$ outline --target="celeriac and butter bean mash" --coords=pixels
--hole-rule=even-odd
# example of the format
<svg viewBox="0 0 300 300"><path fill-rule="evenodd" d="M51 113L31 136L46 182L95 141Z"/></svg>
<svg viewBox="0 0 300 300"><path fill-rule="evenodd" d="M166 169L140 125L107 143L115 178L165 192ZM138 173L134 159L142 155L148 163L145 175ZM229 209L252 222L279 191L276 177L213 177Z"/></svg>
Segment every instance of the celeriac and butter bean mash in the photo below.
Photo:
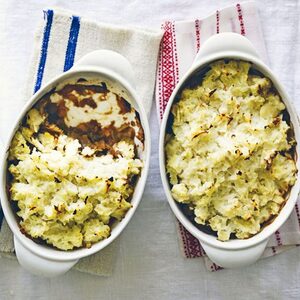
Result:
<svg viewBox="0 0 300 300"><path fill-rule="evenodd" d="M135 184L143 166L143 162L138 156L138 152L143 148L144 134L138 114L128 101L119 95L110 91L104 82L98 85L89 85L84 79L75 84L68 84L59 90L52 91L46 95L28 112L13 139L10 148L8 166L9 173L7 182L10 199L16 203L21 231L30 237L47 243L61 250L69 250L81 247L90 247L92 244L108 237L114 220L121 220L131 206L130 201L134 190Z"/></svg>
<svg viewBox="0 0 300 300"><path fill-rule="evenodd" d="M219 240L225 241L235 237L241 239L249 238L260 231L264 225L277 215L284 204L291 188L295 184L297 170L294 159L295 142L285 107L271 81L258 72L254 71L250 63L236 60L225 61L221 60L211 64L201 83L194 88L186 87L182 92L177 103L172 106L172 133L166 137L166 167L171 186L171 192L175 200L189 207L193 212L193 217L195 222L209 227L216 232Z"/></svg>

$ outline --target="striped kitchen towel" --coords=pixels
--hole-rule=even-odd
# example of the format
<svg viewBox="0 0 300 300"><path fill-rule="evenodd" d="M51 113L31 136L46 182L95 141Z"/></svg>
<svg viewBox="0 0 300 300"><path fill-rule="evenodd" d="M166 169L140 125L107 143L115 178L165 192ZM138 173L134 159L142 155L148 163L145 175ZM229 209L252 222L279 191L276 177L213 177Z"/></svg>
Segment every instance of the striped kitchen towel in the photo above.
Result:
<svg viewBox="0 0 300 300"><path fill-rule="evenodd" d="M153 99L157 61L162 34L161 30L154 31L135 28L124 28L102 23L97 23L72 14L71 12L65 11L59 9L55 10L48 9L44 11L44 20L40 25L37 32L34 45L33 62L29 71L29 78L24 99L29 99L33 93L37 91L48 81L57 75L70 69L75 62L87 53L99 49L110 49L119 52L129 60L133 67L136 82L139 83L135 86L146 111L149 115ZM116 252L118 251L118 239L116 241L95 255L82 259L73 267L77 270L93 274L107 276L111 275ZM4 218L0 207L0 255L8 257L15 257L12 234Z"/></svg>
<svg viewBox="0 0 300 300"><path fill-rule="evenodd" d="M159 62L157 73L156 92L157 111L160 119L162 118L165 108L173 90L179 80L189 68L201 46L208 38L214 34L221 32L235 32L245 36L251 41L264 61L268 63L263 37L257 12L254 2L248 2L239 4L217 11L208 17L200 20L177 22L168 21L162 24L162 28L164 33L160 49ZM299 210L300 202L299 199L288 221L271 237L267 247L262 257L268 257L297 246L300 242L300 217ZM221 268L213 263L207 258L203 249L199 241L186 230L183 225L177 222L179 240L183 255L187 258L192 258L203 257L208 270L215 271Z"/></svg>

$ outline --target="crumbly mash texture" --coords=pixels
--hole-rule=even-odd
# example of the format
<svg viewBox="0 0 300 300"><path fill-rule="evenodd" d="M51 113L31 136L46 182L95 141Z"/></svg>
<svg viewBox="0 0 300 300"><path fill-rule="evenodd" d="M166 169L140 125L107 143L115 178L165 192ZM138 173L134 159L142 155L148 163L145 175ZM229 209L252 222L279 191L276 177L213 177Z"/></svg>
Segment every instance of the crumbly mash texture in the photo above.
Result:
<svg viewBox="0 0 300 300"><path fill-rule="evenodd" d="M295 182L297 170L292 154L295 143L294 139L288 135L292 130L283 117L285 106L269 79L250 71L252 65L247 62L231 60L232 61L219 61L212 63L201 84L192 89L188 88L184 89L178 102L173 105L172 112L174 119L172 126L173 133L166 138L166 167L172 188L171 192L174 199L180 203L187 204L194 213L194 219L196 223L206 225L216 232L219 240L226 241L233 237L244 239L251 237L262 229L262 225L277 215L284 204L288 193Z"/></svg>
<svg viewBox="0 0 300 300"><path fill-rule="evenodd" d="M139 176L143 164L140 159L135 158L134 145L124 140L114 144L112 149L118 154L116 158L109 153L99 156L94 155L95 150L87 146L83 147L78 140L62 134L58 137L48 132L40 132L39 129L45 118L34 107L27 115L26 124L17 131L11 145L9 156L9 171L12 178L10 185L10 198L17 203L19 210L17 214L20 218L21 231L33 238L38 238L62 250L68 250L81 247L89 247L94 243L106 238L110 235L112 219L121 220L131 206L130 200L134 187L130 182L133 176Z"/></svg>

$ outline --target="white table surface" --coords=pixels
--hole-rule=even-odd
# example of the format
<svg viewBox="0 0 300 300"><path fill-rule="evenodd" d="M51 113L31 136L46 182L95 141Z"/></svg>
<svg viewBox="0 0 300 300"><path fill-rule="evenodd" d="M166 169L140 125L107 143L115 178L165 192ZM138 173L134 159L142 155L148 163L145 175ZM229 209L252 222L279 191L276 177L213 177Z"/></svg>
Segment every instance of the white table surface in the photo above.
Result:
<svg viewBox="0 0 300 300"><path fill-rule="evenodd" d="M151 123L153 150L149 178L142 202L131 222L121 237L121 245L112 277L106 278L88 275L73 270L62 277L51 279L38 278L29 274L20 267L16 261L0 259L0 299L172 299L300 299L300 247L272 258L261 261L250 267L237 270L225 270L213 273L207 271L201 259L183 259L179 251L173 218L162 189L158 167L158 124L155 111L153 106ZM101 21L142 26L158 27L163 20L170 19L178 20L200 18L214 10L236 2L231 0L218 1L196 0L166 1L154 0L150 1L122 0L109 1L99 0L50 1L29 0L25 1L9 0L0 0L0 136L5 140L7 128L13 121L24 101L22 97L22 89L25 83L32 50L34 31L41 18L43 8L56 6L71 9L79 13ZM269 57L272 68L282 81L293 98L300 113L300 85L298 81L300 73L299 21L300 9L299 1L264 0L258 2L259 9Z"/></svg>

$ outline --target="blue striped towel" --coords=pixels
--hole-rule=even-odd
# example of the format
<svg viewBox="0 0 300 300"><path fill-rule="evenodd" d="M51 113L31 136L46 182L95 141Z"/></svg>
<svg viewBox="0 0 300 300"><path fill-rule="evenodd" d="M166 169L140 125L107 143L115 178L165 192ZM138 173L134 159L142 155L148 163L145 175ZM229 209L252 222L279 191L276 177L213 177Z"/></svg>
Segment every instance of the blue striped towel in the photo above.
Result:
<svg viewBox="0 0 300 300"><path fill-rule="evenodd" d="M44 11L44 21L38 29L35 41L32 65L30 69L25 95L25 99L29 99L33 93L37 91L48 81L57 75L70 69L73 65L75 61L91 51L99 49L110 49L118 52L125 56L132 64L135 75L137 92L143 104L146 111L149 115L153 99L156 68L160 42L162 35L162 31L155 31L132 28L128 28L118 27L107 24L90 21L63 10L53 10L49 9ZM116 252L118 248L118 239L116 241L95 255L82 259L74 267L75 269L84 272L97 275L107 276L111 275ZM2 210L0 208L0 255L6 257L15 257L12 234L3 216Z"/></svg>

